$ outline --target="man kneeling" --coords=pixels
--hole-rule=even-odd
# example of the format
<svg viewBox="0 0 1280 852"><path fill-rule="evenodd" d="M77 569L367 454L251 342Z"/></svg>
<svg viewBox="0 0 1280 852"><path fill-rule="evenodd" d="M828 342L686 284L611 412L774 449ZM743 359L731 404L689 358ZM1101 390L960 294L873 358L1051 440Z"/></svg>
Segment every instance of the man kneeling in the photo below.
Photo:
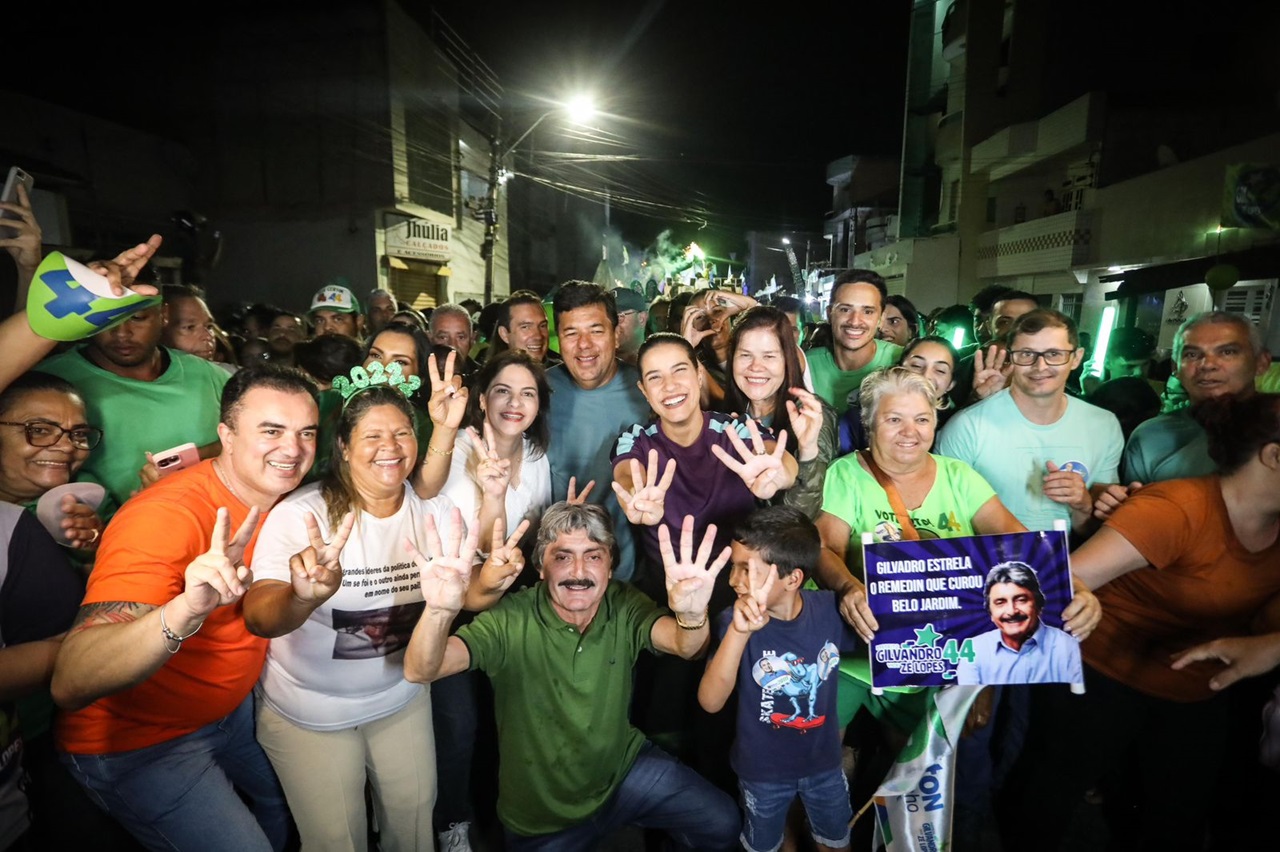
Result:
<svg viewBox="0 0 1280 852"><path fill-rule="evenodd" d="M405 675L411 681L430 682L470 668L484 670L493 682L501 756L498 813L506 829L509 849L594 849L602 837L627 824L665 830L686 847L703 850L735 849L740 823L737 807L730 797L645 739L628 721L633 666L641 649L693 658L704 652L709 638L707 608L714 579L728 559L729 547L707 567L715 531L709 528L695 557L692 517L685 517L678 559L665 526L660 531L670 615L628 584L612 581L614 539L608 514L600 506L558 503L543 514L536 545L542 583L507 597L450 637L449 626L461 608L469 576L470 559L435 559L422 569L422 587L426 607L405 656Z"/></svg>

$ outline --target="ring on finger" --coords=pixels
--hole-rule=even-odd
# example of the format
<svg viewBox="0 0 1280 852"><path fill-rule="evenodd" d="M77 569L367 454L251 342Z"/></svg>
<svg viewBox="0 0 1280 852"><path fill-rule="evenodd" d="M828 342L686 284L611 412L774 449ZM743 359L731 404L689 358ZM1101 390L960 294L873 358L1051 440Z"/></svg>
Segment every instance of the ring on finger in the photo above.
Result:
<svg viewBox="0 0 1280 852"><path fill-rule="evenodd" d="M89 545L97 542L100 536L100 531L96 526L92 531L92 537L88 541Z"/></svg>

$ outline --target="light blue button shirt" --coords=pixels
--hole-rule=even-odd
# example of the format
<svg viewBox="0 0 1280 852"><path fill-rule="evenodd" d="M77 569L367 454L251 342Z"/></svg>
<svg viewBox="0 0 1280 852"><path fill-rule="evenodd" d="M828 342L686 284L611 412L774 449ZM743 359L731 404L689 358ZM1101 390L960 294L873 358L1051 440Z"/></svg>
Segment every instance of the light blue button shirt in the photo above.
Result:
<svg viewBox="0 0 1280 852"><path fill-rule="evenodd" d="M1027 639L1017 652L1001 642L1001 630L995 629L973 638L974 662L961 662L957 674L957 682L962 685L1019 684L1050 682L1084 683L1079 642L1060 629L1041 622L1034 635Z"/></svg>

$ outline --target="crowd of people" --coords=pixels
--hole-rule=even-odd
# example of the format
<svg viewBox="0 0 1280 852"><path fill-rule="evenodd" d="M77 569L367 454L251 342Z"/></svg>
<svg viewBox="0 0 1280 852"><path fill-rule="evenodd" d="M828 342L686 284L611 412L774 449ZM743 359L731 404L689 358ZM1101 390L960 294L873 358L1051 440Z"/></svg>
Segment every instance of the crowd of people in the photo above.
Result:
<svg viewBox="0 0 1280 852"><path fill-rule="evenodd" d="M1280 664L1280 399L1254 388L1271 361L1249 319L1216 310L1186 319L1174 338L1172 375L1186 404L1127 427L1079 384L1085 352L1075 321L1019 291L985 292L973 311L978 344L959 351L875 272L853 269L835 277L825 322L808 324L795 298L766 303L714 287L647 300L634 289L568 281L545 298L521 290L496 303L410 308L382 289L360 297L340 279L321 286L304 312L241 304L216 320L199 288L163 287L163 302L58 352L19 311L0 325L0 554L0 848L259 850L469 849L488 845L476 776L496 774L498 842L509 849L593 849L628 824L667 834L680 848L774 850L798 840L787 813L802 803L801 844L847 850L868 740L898 749L921 721L928 692L873 692L853 665L880 628L869 604L859 543L1070 528L1075 589L1057 629L1015 613L1022 634L999 650L1004 671L1043 672L1051 643L1082 643L1083 663L1084 696L1056 686L984 686L990 673L962 681L977 694L958 752L952 849L981 849L993 833L1059 849L1085 796L1127 806L1112 828L1135 848L1200 849L1229 835L1211 819L1220 777L1242 761L1231 727L1255 728L1263 692L1224 689ZM826 661L803 690L778 693L785 725L755 707L752 660ZM23 199L4 246L17 264L21 295L39 260L39 229ZM124 293L161 245L156 238L92 266ZM1027 610L1044 604L1016 566L992 580Z"/></svg>

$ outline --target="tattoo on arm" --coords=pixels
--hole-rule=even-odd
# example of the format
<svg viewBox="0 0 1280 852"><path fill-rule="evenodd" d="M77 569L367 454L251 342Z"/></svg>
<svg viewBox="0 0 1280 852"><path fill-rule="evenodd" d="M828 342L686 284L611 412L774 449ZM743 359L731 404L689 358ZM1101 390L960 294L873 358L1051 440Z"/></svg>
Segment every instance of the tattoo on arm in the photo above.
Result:
<svg viewBox="0 0 1280 852"><path fill-rule="evenodd" d="M82 605L68 634L69 635L94 626L133 622L158 607L151 605L132 602L113 601Z"/></svg>

